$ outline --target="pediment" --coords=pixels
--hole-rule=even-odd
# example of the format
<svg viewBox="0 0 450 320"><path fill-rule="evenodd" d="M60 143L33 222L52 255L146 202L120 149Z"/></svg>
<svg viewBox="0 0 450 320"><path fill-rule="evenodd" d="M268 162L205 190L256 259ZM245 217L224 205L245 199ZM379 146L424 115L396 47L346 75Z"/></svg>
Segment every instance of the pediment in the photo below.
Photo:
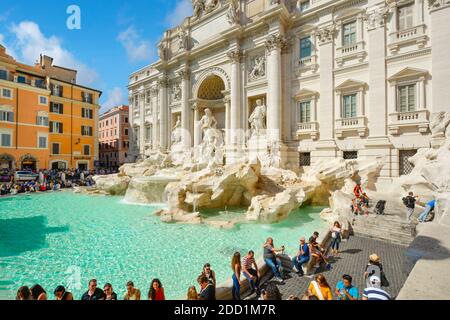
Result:
<svg viewBox="0 0 450 320"><path fill-rule="evenodd" d="M348 89L357 88L362 88L366 87L367 84L364 82L356 80L350 79L348 79L338 86L336 87L336 91L340 91Z"/></svg>
<svg viewBox="0 0 450 320"><path fill-rule="evenodd" d="M320 94L316 91L311 90L304 88L300 90L299 90L295 96L296 98L300 99L305 98L318 96Z"/></svg>
<svg viewBox="0 0 450 320"><path fill-rule="evenodd" d="M409 78L418 78L429 75L427 70L426 70L408 67L407 67L392 76L387 80L390 81L396 81L403 80Z"/></svg>

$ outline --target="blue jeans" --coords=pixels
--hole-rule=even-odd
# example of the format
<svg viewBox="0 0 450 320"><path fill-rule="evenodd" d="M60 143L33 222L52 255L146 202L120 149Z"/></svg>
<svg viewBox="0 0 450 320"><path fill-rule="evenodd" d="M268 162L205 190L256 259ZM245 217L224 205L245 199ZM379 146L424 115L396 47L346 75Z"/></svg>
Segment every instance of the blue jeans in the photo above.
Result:
<svg viewBox="0 0 450 320"><path fill-rule="evenodd" d="M432 209L428 204L425 209L421 215L420 215L418 220L420 221L418 222L425 222Z"/></svg>
<svg viewBox="0 0 450 320"><path fill-rule="evenodd" d="M339 237L332 240L331 248L334 250L335 250L339 251L341 240L341 238Z"/></svg>
<svg viewBox="0 0 450 320"><path fill-rule="evenodd" d="M235 273L234 272L232 278L233 282L232 293L233 300L241 300L240 295L240 285Z"/></svg>
<svg viewBox="0 0 450 320"><path fill-rule="evenodd" d="M303 275L304 273L302 267L302 265L309 262L310 258L309 256L307 257L297 256L292 259L292 261L295 267L299 272L299 274Z"/></svg>
<svg viewBox="0 0 450 320"><path fill-rule="evenodd" d="M245 272L243 273L244 275L247 279L251 287L252 291L255 291L259 289L259 278L257 274L257 271L253 269L248 269L248 270L250 274L249 274ZM254 280L250 278L252 277L249 276L253 276L254 278Z"/></svg>
<svg viewBox="0 0 450 320"><path fill-rule="evenodd" d="M273 261L272 259L264 259L266 265L270 267L275 276L276 277L281 278L281 275L279 271L279 268L281 265L280 261L278 260Z"/></svg>

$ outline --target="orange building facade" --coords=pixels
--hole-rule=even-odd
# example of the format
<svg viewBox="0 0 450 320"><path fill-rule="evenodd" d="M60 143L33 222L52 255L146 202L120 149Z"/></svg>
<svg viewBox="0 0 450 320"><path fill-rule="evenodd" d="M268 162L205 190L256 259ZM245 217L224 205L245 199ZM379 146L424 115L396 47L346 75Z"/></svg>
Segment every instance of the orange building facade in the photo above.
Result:
<svg viewBox="0 0 450 320"><path fill-rule="evenodd" d="M101 95L100 91L75 84L77 71L53 65L53 59L46 56L41 56L40 62L33 66L24 65L16 61L6 53L5 48L0 45L0 168L25 170L78 168L83 169L93 169L98 157L98 115L100 107L98 101Z"/></svg>

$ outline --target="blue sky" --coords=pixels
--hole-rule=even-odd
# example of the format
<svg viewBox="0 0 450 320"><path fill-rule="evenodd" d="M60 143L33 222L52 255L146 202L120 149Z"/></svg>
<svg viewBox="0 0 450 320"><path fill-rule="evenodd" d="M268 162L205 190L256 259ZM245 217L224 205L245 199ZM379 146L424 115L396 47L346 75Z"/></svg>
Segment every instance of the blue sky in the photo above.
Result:
<svg viewBox="0 0 450 320"><path fill-rule="evenodd" d="M1 0L2 6L0 13L0 43L6 47L9 53L19 61L32 64L36 61L41 53L45 53L55 58L55 64L78 69L78 82L103 91L101 102L104 111L117 104L126 104L128 100L126 88L129 74L156 60L157 51L155 45L162 36L164 30L181 22L185 16L191 14L191 0L41 0ZM70 5L77 5L81 11L81 30L69 30L65 24L70 15L65 12Z"/></svg>

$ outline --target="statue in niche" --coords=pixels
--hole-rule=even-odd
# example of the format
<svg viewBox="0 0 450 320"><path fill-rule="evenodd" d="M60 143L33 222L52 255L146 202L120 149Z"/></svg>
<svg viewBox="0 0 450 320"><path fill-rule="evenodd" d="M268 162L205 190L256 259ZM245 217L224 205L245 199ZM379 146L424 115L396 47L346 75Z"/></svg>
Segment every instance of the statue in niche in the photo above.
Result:
<svg viewBox="0 0 450 320"><path fill-rule="evenodd" d="M249 119L249 121L251 128L251 135L252 137L256 136L257 137L262 135L264 130L266 129L266 119L267 109L265 105L263 103L261 99L256 100L256 106L254 110Z"/></svg>
<svg viewBox="0 0 450 320"><path fill-rule="evenodd" d="M181 118L178 114L176 123L172 130L171 141L173 146L174 145L178 144L182 141L182 137L181 130L182 130L181 125Z"/></svg>
<svg viewBox="0 0 450 320"><path fill-rule="evenodd" d="M205 10L205 0L192 0L193 10L193 15L196 19L200 19L201 16Z"/></svg>
<svg viewBox="0 0 450 320"><path fill-rule="evenodd" d="M227 14L227 18L228 22L232 25L240 24L240 15L239 0L231 0L230 3L230 7Z"/></svg>
<svg viewBox="0 0 450 320"><path fill-rule="evenodd" d="M174 85L172 93L173 95L173 101L180 101L182 97L182 91L181 87L179 83L178 83Z"/></svg>
<svg viewBox="0 0 450 320"><path fill-rule="evenodd" d="M217 121L213 115L210 109L205 109L205 114L200 121L201 127L203 134L203 141L201 145L201 158L200 162L207 164L210 169L217 166L223 165L223 152L224 140L222 132L216 128L217 126Z"/></svg>
<svg viewBox="0 0 450 320"><path fill-rule="evenodd" d="M187 33L185 29L181 27L179 28L178 43L178 48L179 52L183 51L187 51L189 49L189 45L188 42L189 42Z"/></svg>
<svg viewBox="0 0 450 320"><path fill-rule="evenodd" d="M161 60L166 61L168 58L168 49L164 43L165 42L160 42L160 44L158 46L158 54Z"/></svg>

